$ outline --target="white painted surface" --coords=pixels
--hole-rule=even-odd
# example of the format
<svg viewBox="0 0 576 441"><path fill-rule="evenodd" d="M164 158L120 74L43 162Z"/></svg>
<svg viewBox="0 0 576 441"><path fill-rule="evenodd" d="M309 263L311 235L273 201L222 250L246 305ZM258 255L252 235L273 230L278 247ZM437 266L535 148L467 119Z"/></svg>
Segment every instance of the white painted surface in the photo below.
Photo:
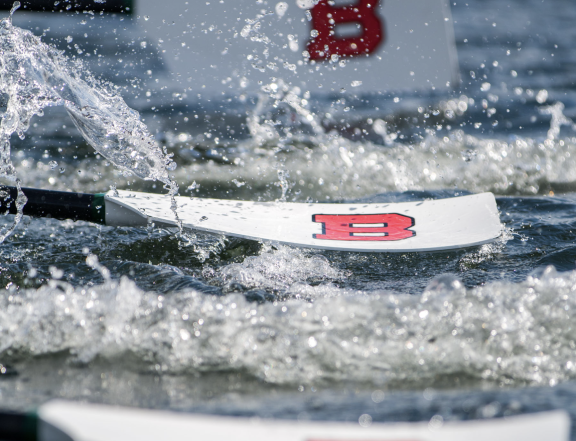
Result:
<svg viewBox="0 0 576 441"><path fill-rule="evenodd" d="M515 440L530 441L568 441L570 425L568 414L560 411L518 416L508 418L465 422L401 423L387 424L375 423L363 428L357 423L321 422L306 422L223 417L126 408L55 401L42 406L38 413L41 418L61 429L78 441L157 441L162 440L179 441L190 440L213 441L363 441L507 441Z"/></svg>
<svg viewBox="0 0 576 441"><path fill-rule="evenodd" d="M184 226L188 228L252 239L263 240L313 248L354 251L389 252L429 251L461 248L491 242L499 236L502 228L494 197L490 192L474 195L427 201L399 203L352 204L270 203L177 197L178 215ZM313 238L323 233L323 223L313 221L313 215L366 215L371 214L394 214L414 218L414 225L408 229L414 232L414 236L398 240L332 240ZM117 197L110 192L106 195L106 224L114 226L129 226L146 225L148 218L157 224L178 225L171 207L171 200L169 196L119 190ZM353 228L383 225L363 225L353 222L354 227L346 226L342 230L357 235L364 235ZM325 229L330 228L330 224L324 224ZM383 235L379 232L370 234Z"/></svg>
<svg viewBox="0 0 576 441"><path fill-rule="evenodd" d="M252 94L260 90L261 86L281 79L288 84L313 93L340 93L343 88L350 93L373 93L400 90L441 89L453 86L459 81L458 65L448 0L380 0L376 13L382 22L385 35L384 42L368 56L349 57L342 68L339 63L320 62L313 64L306 62L302 54L311 36L312 22L307 19L307 7L313 6L313 0L135 0L136 15L148 38L159 47L165 60L181 85L189 88L188 97L222 95L239 96L246 92ZM245 27L250 24L247 20L256 20L260 27L258 31L248 33ZM350 25L336 25L337 34L351 29ZM354 0L336 0L336 6L355 4ZM255 57L262 62L263 73L251 66L258 62Z"/></svg>

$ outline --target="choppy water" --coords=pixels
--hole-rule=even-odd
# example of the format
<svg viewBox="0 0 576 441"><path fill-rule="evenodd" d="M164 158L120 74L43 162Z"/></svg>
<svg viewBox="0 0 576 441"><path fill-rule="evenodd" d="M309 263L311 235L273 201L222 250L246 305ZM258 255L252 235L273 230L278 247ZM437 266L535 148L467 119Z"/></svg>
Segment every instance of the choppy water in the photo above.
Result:
<svg viewBox="0 0 576 441"><path fill-rule="evenodd" d="M135 82L134 77L148 70L162 73L158 56L128 19L104 16L73 25L60 15L36 17L39 35L48 23L59 47L83 62L77 77L91 84L112 80L128 104L136 108L158 143L158 164L165 160L164 145L178 165L173 174L182 194L256 200L400 201L447 197L470 192L494 191L507 232L498 243L460 251L395 255L319 252L206 235L178 237L171 231L99 227L90 224L26 219L0 247L0 305L0 395L3 405L22 408L56 397L191 411L284 418L354 420L366 412L375 421L428 419L439 413L445 420L490 417L559 408L567 409L576 419L576 241L576 135L571 118L576 118L574 27L576 8L571 2L522 1L456 1L452 7L463 82L459 89L446 95L394 95L369 100L343 96L336 101L296 95L281 85L267 100L242 102L187 101L162 89L153 75ZM55 106L32 118L25 138L11 137L11 158L21 185L79 191L106 191L110 186L160 192L162 184L141 180L110 164L85 142L62 107ZM118 42L101 37L117 28ZM7 228L13 219L5 216L1 221ZM87 72L102 76L96 82ZM101 101L92 107L106 110Z"/></svg>

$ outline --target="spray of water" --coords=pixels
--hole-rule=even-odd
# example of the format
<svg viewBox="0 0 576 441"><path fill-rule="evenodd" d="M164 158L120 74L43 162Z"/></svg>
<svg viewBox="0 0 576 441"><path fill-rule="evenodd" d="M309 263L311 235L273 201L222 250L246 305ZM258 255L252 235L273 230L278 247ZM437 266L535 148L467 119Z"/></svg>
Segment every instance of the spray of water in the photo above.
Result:
<svg viewBox="0 0 576 441"><path fill-rule="evenodd" d="M16 1L9 17L0 21L0 82L1 100L6 104L0 108L0 176L19 183L10 156L10 137L15 133L23 139L33 116L42 116L44 107L55 106L64 106L75 125L92 147L128 175L135 175L143 179L162 181L172 197L178 193L178 186L168 175L176 166L169 155L159 147L154 138L140 119L138 112L128 107L112 86L97 80L85 69L80 61L68 59L63 53L44 43L29 31L17 27L12 24L11 17L20 4ZM17 202L19 213L13 226L0 234L0 241L4 240L16 226L22 214L22 208L26 201L21 191Z"/></svg>

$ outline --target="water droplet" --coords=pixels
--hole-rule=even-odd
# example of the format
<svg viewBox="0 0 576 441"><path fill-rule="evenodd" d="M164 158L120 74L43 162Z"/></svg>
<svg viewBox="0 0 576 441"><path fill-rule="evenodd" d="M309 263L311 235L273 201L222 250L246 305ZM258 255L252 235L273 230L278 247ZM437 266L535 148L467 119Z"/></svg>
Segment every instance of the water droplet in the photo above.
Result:
<svg viewBox="0 0 576 441"><path fill-rule="evenodd" d="M361 427L370 427L372 423L372 419L371 415L367 414L364 414L360 416L358 421Z"/></svg>
<svg viewBox="0 0 576 441"><path fill-rule="evenodd" d="M285 2L278 2L275 7L275 11L278 16L280 18L284 16L288 8L288 4Z"/></svg>

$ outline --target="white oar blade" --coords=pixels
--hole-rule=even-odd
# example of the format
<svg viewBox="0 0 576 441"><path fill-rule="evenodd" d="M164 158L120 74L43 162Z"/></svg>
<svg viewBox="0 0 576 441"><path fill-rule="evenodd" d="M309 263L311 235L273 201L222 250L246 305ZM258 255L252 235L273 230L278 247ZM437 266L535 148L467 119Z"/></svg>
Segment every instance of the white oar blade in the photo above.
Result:
<svg viewBox="0 0 576 441"><path fill-rule="evenodd" d="M363 427L357 423L331 422L309 422L223 417L207 415L194 415L172 412L125 408L60 401L55 401L42 406L37 412L42 419L64 431L76 441L156 441L160 440L181 441L195 440L210 441L232 440L237 441L335 441L339 440L358 441L397 441L401 440L456 441L508 441L512 440L533 441L568 441L571 421L566 412L558 411L488 420L456 422L449 421L435 426L428 421L415 423L374 423L367 427Z"/></svg>
<svg viewBox="0 0 576 441"><path fill-rule="evenodd" d="M458 65L448 0L378 0L332 1L304 0L262 3L252 0L235 0L229 3L197 1L190 7L187 0L137 0L137 13L146 19L137 20L151 43L156 44L175 79L193 87L194 96L200 93L203 98L226 95L254 94L262 91L262 86L280 78L292 87L318 94L332 94L344 91L353 94L364 93L373 95L394 90L441 89L452 87L459 81ZM271 49L270 60L258 56L266 46ZM262 13L264 7L270 12Z"/></svg>
<svg viewBox="0 0 576 441"><path fill-rule="evenodd" d="M193 229L251 239L262 240L318 249L372 252L410 252L454 249L478 245L494 241L501 233L502 228L494 197L491 193L479 194L445 199L400 203L336 204L300 203L270 203L176 197L178 217L184 227ZM159 224L178 226L178 221L172 209L172 200L169 196L135 192L121 191L114 195L110 192L106 196L106 224L118 226L145 225L149 221Z"/></svg>

